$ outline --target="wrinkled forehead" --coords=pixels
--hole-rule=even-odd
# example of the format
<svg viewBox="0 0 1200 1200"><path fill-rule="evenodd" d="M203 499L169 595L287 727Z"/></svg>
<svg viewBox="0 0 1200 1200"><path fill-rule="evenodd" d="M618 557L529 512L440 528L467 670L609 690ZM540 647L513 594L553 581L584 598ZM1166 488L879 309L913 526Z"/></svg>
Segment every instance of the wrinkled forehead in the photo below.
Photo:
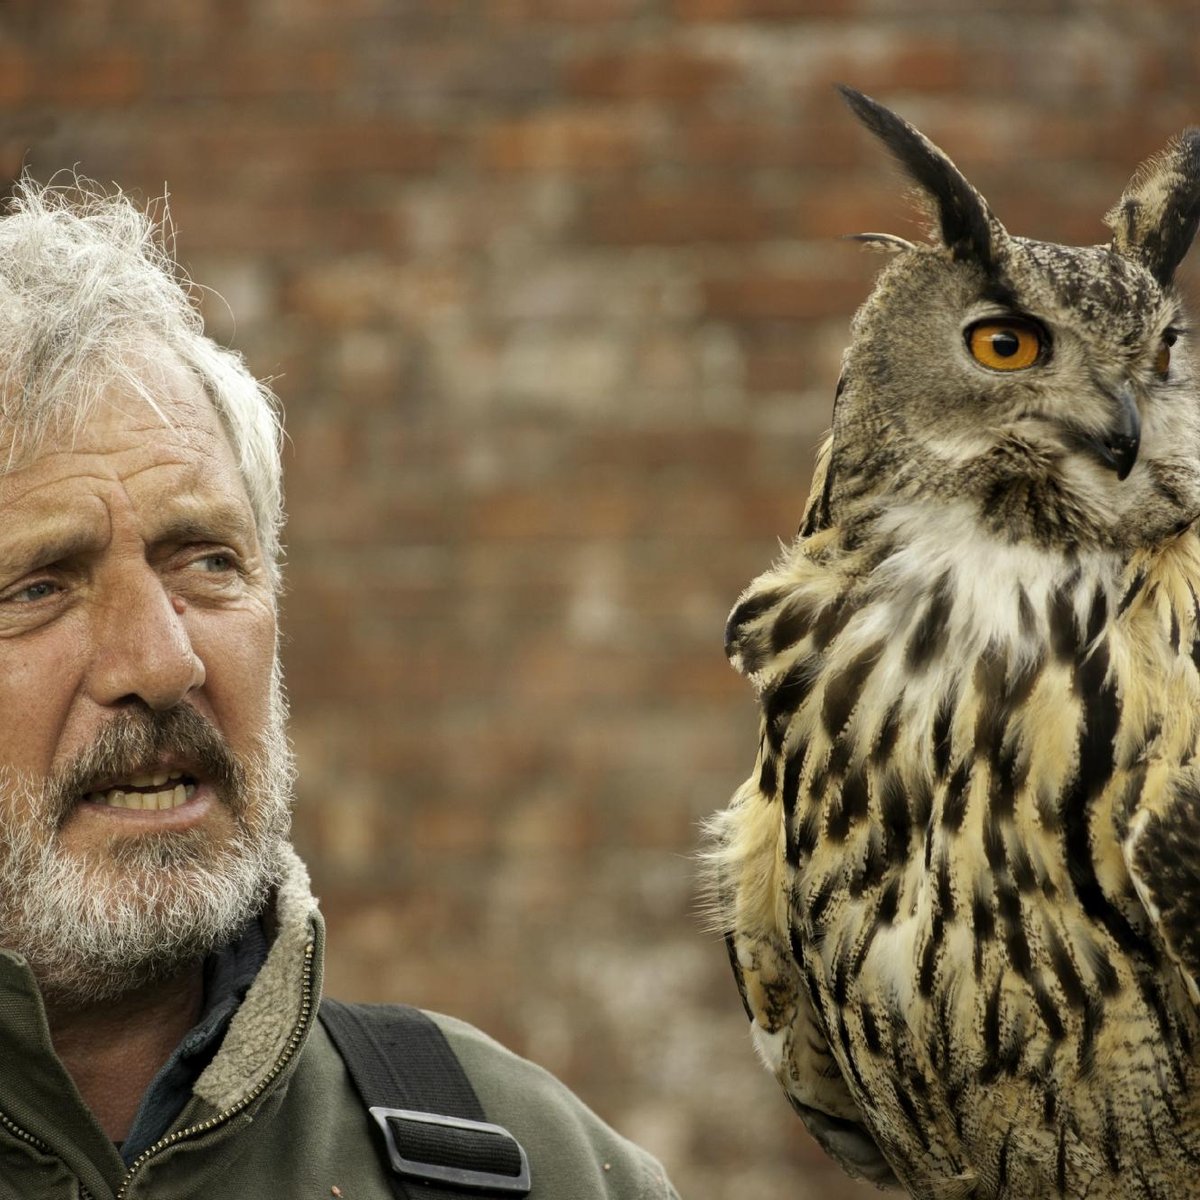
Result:
<svg viewBox="0 0 1200 1200"><path fill-rule="evenodd" d="M1012 276L1021 280L1019 298L1023 306L1036 313L1039 309L1051 314L1072 313L1078 321L1089 326L1099 323L1132 337L1140 337L1176 309L1175 299L1167 294L1144 267L1107 246L1075 247L1011 237L1008 248L1008 267Z"/></svg>
<svg viewBox="0 0 1200 1200"><path fill-rule="evenodd" d="M0 389L0 477L27 465L46 454L88 450L97 422L109 408L119 408L143 427L148 442L157 436L212 424L211 403L198 377L165 347L151 343L112 357L98 355L79 364L69 376L44 378L31 387L30 381L10 378L7 387Z"/></svg>

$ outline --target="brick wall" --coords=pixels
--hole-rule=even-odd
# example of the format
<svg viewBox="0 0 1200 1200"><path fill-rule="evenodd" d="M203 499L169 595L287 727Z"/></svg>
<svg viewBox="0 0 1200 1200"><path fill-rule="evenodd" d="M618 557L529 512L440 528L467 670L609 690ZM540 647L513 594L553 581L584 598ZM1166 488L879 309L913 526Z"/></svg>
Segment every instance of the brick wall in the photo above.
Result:
<svg viewBox="0 0 1200 1200"><path fill-rule="evenodd" d="M290 513L286 656L302 770L297 831L330 920L330 987L346 997L409 1000L462 1014L561 1074L610 1120L663 1156L685 1196L724 1200L864 1197L819 1156L752 1055L720 943L701 929L692 861L700 819L723 802L751 765L756 715L748 691L723 662L720 630L735 595L797 525L815 443L826 422L848 318L879 261L836 236L864 229L914 230L886 157L852 121L829 86L843 79L895 105L951 151L1018 233L1090 243L1135 162L1199 114L1195 86L1200 24L1191 2L1031 0L1001 5L877 0L339 0L10 0L0 12L0 171L71 168L150 197L169 187L181 259L204 285L209 329L242 350L287 403Z"/></svg>

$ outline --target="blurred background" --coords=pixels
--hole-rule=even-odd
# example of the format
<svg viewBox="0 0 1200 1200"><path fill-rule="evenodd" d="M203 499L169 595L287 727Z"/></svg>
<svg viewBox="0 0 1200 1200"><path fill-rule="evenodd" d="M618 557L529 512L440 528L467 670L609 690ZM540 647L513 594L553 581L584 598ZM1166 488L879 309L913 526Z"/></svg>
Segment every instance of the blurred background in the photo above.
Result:
<svg viewBox="0 0 1200 1200"><path fill-rule="evenodd" d="M661 1156L685 1199L844 1200L873 1194L825 1162L753 1055L721 943L703 929L694 874L700 823L750 770L757 732L753 698L722 658L722 623L739 591L795 532L851 316L880 260L838 236L863 230L920 231L892 166L836 98L832 83L846 80L898 109L948 150L1015 233L1087 244L1107 238L1100 222L1138 161L1199 115L1200 8L1189 0L984 3L813 0L5 0L0 9L0 172L73 169L150 201L169 191L179 258L200 285L209 330L272 381L286 408L289 512L285 653L301 772L296 834L330 924L329 990L345 998L410 1001L463 1016L559 1074L608 1120Z"/></svg>

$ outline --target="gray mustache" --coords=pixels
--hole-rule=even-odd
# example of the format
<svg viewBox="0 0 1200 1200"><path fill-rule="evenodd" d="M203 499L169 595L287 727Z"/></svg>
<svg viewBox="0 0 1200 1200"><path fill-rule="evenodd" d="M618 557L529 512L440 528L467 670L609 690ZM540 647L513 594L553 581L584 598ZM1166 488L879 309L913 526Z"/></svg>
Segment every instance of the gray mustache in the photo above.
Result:
<svg viewBox="0 0 1200 1200"><path fill-rule="evenodd" d="M165 757L179 762L189 774L194 774L212 785L224 801L237 809L244 794L244 772L222 735L210 721L189 705L179 705L169 710L133 709L112 718L103 728L93 744L52 776L47 785L48 798L60 821L66 817L80 798L105 781L148 772Z"/></svg>

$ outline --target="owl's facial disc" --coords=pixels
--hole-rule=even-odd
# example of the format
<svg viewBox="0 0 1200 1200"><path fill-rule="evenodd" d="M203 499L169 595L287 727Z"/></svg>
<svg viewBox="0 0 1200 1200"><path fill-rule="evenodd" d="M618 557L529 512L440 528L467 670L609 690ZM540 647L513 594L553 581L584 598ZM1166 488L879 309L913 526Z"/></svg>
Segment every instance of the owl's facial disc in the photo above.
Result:
<svg viewBox="0 0 1200 1200"><path fill-rule="evenodd" d="M1041 321L1018 312L984 317L973 321L964 329L964 340L972 362L992 375L1013 375L1038 370L1051 356L1051 334ZM1070 449L1084 452L1115 473L1119 482L1127 479L1136 462L1141 442L1141 420L1134 391L1126 383L1114 390L1096 385L1113 410L1105 428L1097 431L1060 419L1054 423L1065 432L1067 445Z"/></svg>

